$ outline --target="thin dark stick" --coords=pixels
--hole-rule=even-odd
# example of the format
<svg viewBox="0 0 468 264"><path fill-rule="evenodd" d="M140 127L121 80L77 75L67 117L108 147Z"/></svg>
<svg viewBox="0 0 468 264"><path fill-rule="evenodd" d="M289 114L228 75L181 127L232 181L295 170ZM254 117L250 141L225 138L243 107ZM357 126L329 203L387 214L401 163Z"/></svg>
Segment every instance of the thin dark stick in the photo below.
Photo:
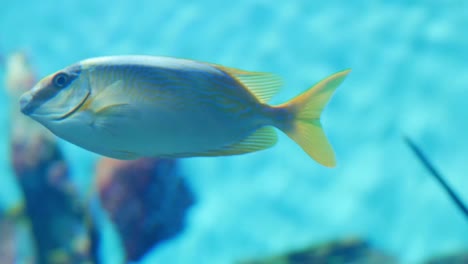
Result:
<svg viewBox="0 0 468 264"><path fill-rule="evenodd" d="M405 136L404 137L405 141L407 144L413 151L420 160L429 171L436 179L447 193L449 195L452 200L467 218L468 218L468 209L458 196L447 183L442 176L434 167L422 152L409 137Z"/></svg>

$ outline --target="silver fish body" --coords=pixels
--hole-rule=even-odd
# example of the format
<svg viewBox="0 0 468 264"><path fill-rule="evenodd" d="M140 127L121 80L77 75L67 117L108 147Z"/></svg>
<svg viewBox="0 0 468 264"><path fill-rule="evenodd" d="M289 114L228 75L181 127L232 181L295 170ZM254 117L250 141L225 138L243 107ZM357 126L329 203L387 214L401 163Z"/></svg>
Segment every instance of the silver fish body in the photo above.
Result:
<svg viewBox="0 0 468 264"><path fill-rule="evenodd" d="M196 61L165 57L135 56L117 56L88 59L68 67L43 79L31 90L23 95L20 100L22 112L40 122L58 136L86 149L110 157L120 159L133 159L141 157L182 157L231 155L247 153L267 148L275 144L277 135L271 127L276 127L288 133L294 133L296 120L300 111L297 104L291 103L275 107L265 103L281 86L281 80L272 74L264 73L254 73ZM332 80L339 79L338 85L348 72L344 72Z"/></svg>

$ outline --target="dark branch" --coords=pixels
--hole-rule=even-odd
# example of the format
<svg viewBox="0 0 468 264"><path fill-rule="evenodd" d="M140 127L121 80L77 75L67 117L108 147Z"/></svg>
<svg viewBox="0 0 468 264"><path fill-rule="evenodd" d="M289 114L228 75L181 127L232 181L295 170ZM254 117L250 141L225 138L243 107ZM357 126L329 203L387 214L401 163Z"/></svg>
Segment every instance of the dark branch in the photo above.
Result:
<svg viewBox="0 0 468 264"><path fill-rule="evenodd" d="M409 137L405 136L404 139L407 144L412 150L427 169L434 177L439 183L447 193L452 200L456 205L468 219L468 209L458 196L453 190L447 183L439 172L435 168L422 152Z"/></svg>

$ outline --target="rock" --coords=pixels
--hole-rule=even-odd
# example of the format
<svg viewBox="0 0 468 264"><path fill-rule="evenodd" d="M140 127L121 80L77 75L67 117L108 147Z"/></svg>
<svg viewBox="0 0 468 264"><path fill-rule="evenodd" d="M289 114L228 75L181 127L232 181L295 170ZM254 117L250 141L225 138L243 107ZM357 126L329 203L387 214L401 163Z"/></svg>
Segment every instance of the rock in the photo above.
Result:
<svg viewBox="0 0 468 264"><path fill-rule="evenodd" d="M103 158L99 163L97 171L97 184L102 205L108 213L122 240L128 260L137 261L154 246L177 235L183 230L185 217L187 210L194 202L193 194L179 173L177 160L147 158L131 161L125 161Z"/></svg>
<svg viewBox="0 0 468 264"><path fill-rule="evenodd" d="M422 263L427 264L464 264L468 263L468 250L464 250L466 251L461 251L457 253L453 253L448 255L442 256L437 256L430 259Z"/></svg>
<svg viewBox="0 0 468 264"><path fill-rule="evenodd" d="M312 246L299 250L294 251L268 258L256 260L241 262L243 264L320 264L331 263L335 264L346 263L373 264L377 263L382 264L393 264L398 262L394 258L374 248L367 242L363 240L355 238L352 238Z"/></svg>

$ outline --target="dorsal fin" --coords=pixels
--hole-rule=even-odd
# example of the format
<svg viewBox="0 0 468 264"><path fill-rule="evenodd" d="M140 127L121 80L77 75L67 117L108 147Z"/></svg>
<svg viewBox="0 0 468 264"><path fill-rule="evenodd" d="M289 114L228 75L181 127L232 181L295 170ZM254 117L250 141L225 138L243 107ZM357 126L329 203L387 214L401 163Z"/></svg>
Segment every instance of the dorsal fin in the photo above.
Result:
<svg viewBox="0 0 468 264"><path fill-rule="evenodd" d="M237 80L242 84L250 91L251 91L258 100L263 103L267 103L279 90L282 85L282 81L280 77L274 74L265 72L251 72L219 65L211 65L227 73L231 76Z"/></svg>

